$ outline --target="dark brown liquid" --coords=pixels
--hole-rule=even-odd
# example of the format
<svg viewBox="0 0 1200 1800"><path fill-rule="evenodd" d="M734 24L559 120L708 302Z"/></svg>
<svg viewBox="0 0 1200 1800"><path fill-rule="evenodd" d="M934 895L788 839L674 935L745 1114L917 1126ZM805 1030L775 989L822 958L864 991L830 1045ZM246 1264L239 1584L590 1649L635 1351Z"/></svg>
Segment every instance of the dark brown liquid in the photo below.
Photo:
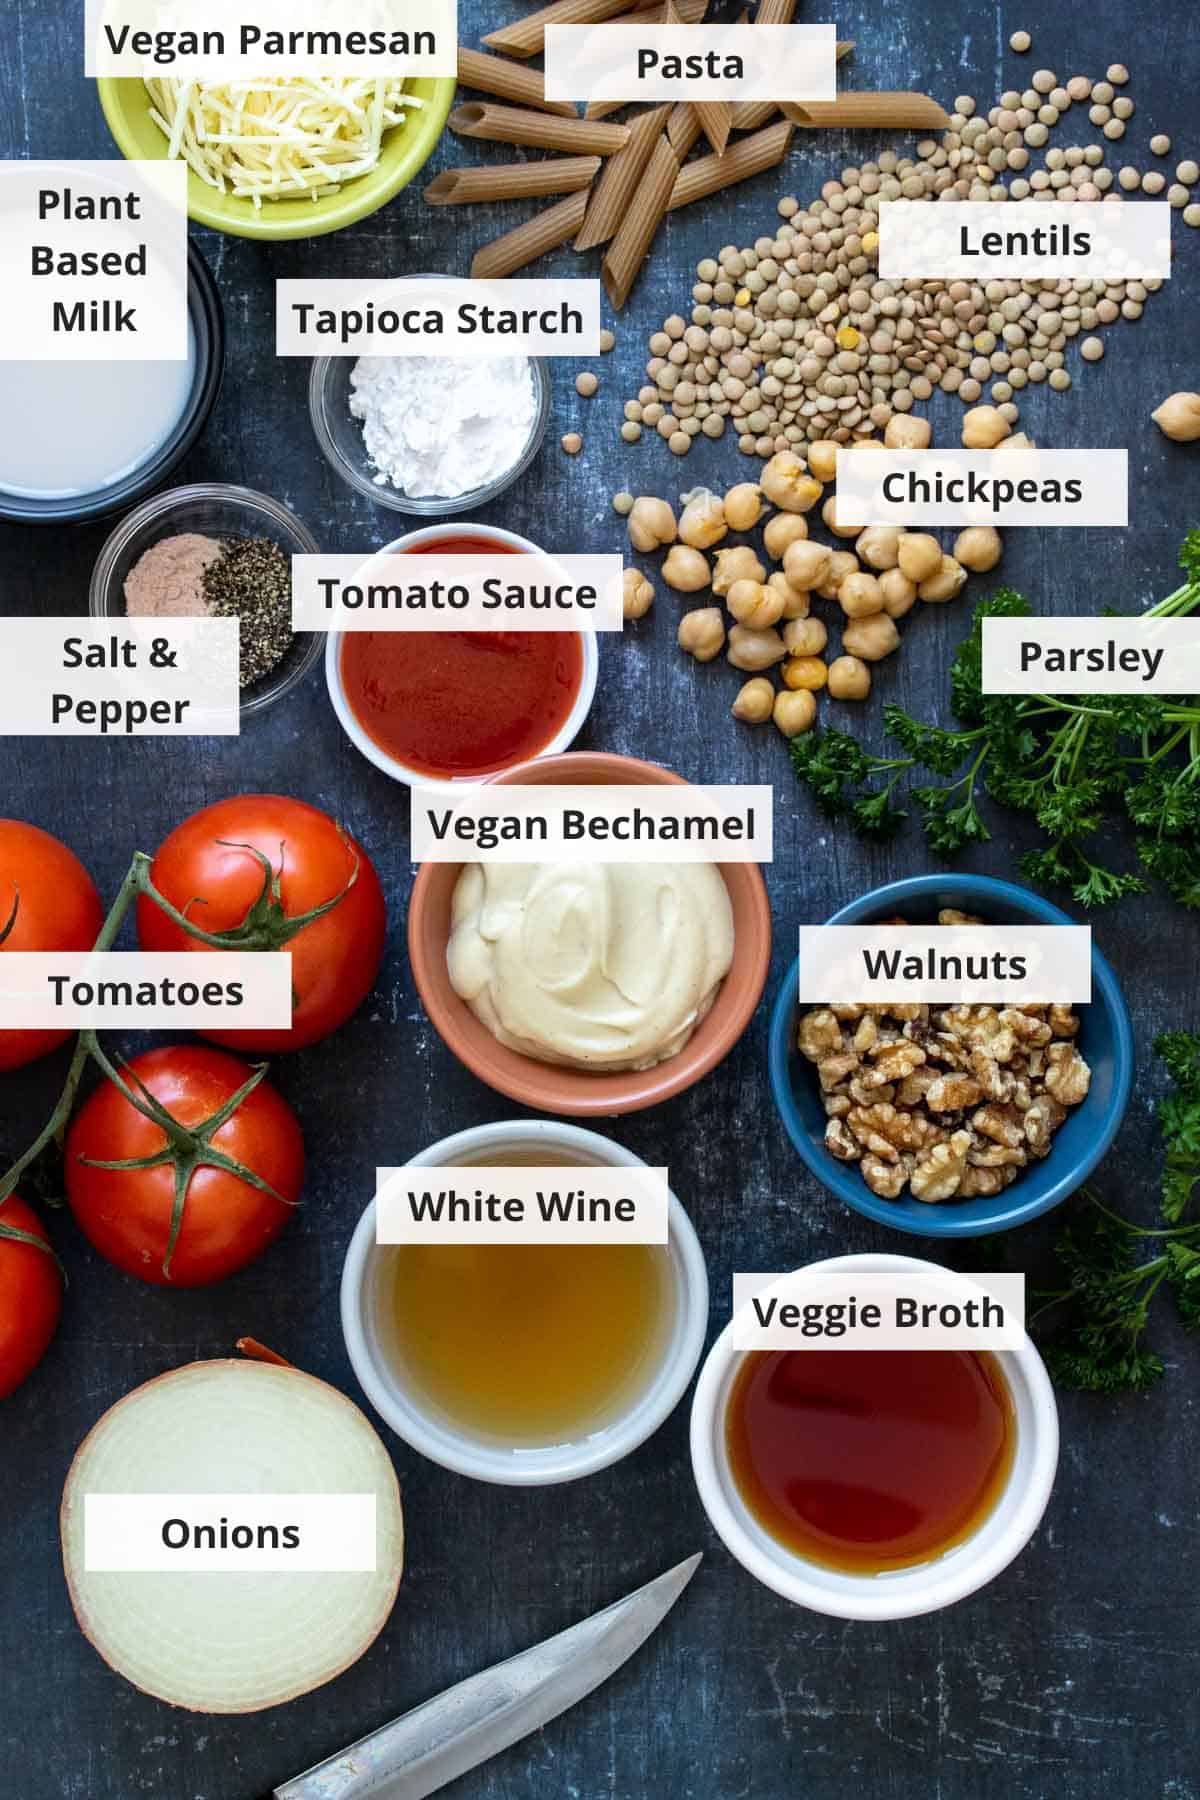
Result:
<svg viewBox="0 0 1200 1800"><path fill-rule="evenodd" d="M847 1572L874 1573L929 1561L969 1537L989 1514L1006 1484L1014 1453L1015 1431L1012 1399L997 1361L986 1352L816 1351L748 1353L735 1378L726 1415L727 1450L736 1486L751 1513L771 1536L807 1560Z"/></svg>

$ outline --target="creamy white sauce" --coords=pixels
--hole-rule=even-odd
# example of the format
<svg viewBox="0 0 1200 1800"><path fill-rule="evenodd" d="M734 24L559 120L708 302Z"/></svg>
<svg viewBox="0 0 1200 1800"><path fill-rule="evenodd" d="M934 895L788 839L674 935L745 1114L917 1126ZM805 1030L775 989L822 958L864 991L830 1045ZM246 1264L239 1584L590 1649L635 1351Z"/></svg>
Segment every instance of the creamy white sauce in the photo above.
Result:
<svg viewBox="0 0 1200 1800"><path fill-rule="evenodd" d="M474 863L465 867L454 889L448 968L452 986L500 1043L540 1061L605 1072L649 1068L678 1054L709 1010L732 961L734 939L732 906L721 872L711 864L512 865Z"/></svg>
<svg viewBox="0 0 1200 1800"><path fill-rule="evenodd" d="M189 325L188 357L185 361L137 362L109 361L22 362L0 361L0 412L7 424L0 438L0 490L26 499L71 499L107 490L140 468L160 450L181 418L191 393L195 364L195 342Z"/></svg>

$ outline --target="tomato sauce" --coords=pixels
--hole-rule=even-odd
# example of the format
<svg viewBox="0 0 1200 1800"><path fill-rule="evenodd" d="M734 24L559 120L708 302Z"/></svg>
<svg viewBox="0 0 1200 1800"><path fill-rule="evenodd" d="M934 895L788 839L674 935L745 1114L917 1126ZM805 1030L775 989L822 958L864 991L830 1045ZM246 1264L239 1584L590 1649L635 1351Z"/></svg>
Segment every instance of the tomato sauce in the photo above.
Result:
<svg viewBox="0 0 1200 1800"><path fill-rule="evenodd" d="M771 1536L801 1556L824 1566L857 1573L876 1573L932 1560L971 1535L991 1512L1009 1477L1016 1443L1013 1403L999 1365L988 1352L812 1351L750 1352L736 1375L726 1414L726 1442L733 1479L751 1513Z"/></svg>
<svg viewBox="0 0 1200 1800"><path fill-rule="evenodd" d="M347 701L357 722L383 750L417 772L435 778L472 777L493 773L533 758L546 748L565 723L583 684L583 644L578 632L348 632L341 645L341 675ZM509 545L469 537L451 537L415 547L411 554L485 555L517 552Z"/></svg>

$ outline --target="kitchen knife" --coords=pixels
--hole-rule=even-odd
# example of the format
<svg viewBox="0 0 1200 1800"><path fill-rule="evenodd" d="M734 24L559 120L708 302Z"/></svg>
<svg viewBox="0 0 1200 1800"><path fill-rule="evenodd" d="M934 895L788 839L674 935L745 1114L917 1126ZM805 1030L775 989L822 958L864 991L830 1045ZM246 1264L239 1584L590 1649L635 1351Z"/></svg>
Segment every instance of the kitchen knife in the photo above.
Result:
<svg viewBox="0 0 1200 1800"><path fill-rule="evenodd" d="M611 1676L655 1630L690 1580L701 1559L698 1553L600 1612L492 1668L468 1678L274 1790L274 1800L421 1800L555 1718Z"/></svg>

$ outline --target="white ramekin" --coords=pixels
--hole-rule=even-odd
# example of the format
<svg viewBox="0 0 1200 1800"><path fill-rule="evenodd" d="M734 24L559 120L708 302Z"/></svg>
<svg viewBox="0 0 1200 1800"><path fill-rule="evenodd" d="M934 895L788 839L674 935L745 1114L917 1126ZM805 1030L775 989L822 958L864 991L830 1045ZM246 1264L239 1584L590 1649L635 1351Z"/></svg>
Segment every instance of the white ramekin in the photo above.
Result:
<svg viewBox="0 0 1200 1800"><path fill-rule="evenodd" d="M346 697L341 671L342 632L329 632L326 639L325 668L329 696L340 725L361 753L385 774L408 785L453 788L483 780L483 776L463 777L441 782L400 762L374 741L358 721ZM524 554L546 555L540 546L514 533L495 526L447 519L401 536L363 560L365 564L387 555L410 552L453 536L469 536L501 544ZM557 754L569 748L583 726L592 705L598 677L599 656L596 632L584 629L575 632L581 638L583 665L580 688L569 714L555 735L539 753L539 757Z"/></svg>
<svg viewBox="0 0 1200 1800"><path fill-rule="evenodd" d="M656 1431L682 1398L702 1353L708 1318L708 1282L703 1254L689 1218L673 1193L670 1198L668 1253L674 1285L674 1322L654 1373L618 1417L579 1440L543 1448L503 1447L450 1425L407 1387L385 1353L378 1315L380 1252L375 1240L375 1201L369 1203L350 1241L341 1283L341 1321L348 1354L363 1390L381 1417L412 1447L443 1466L476 1479L512 1486L540 1486L570 1481L609 1466L629 1454ZM411 1159L408 1167L437 1167L525 1152L552 1153L566 1165L641 1167L641 1159L606 1137L565 1123L523 1119L475 1127L441 1140Z"/></svg>
<svg viewBox="0 0 1200 1800"><path fill-rule="evenodd" d="M991 1512L972 1536L934 1561L872 1576L827 1569L790 1551L767 1533L749 1511L734 1482L726 1450L726 1408L743 1353L732 1348L732 1323L726 1326L709 1353L696 1386L691 1417L691 1455L700 1497L711 1522L731 1553L760 1581L790 1601L826 1615L864 1621L897 1620L935 1611L961 1600L993 1579L1017 1556L1036 1530L1049 1498L1057 1466L1059 1431L1053 1390L1039 1354L1026 1336L1018 1350L994 1352L1009 1387L1015 1412L1016 1446L1010 1478ZM814 1270L895 1273L923 1271L946 1275L939 1265L899 1255L865 1254L828 1259L809 1266Z"/></svg>

